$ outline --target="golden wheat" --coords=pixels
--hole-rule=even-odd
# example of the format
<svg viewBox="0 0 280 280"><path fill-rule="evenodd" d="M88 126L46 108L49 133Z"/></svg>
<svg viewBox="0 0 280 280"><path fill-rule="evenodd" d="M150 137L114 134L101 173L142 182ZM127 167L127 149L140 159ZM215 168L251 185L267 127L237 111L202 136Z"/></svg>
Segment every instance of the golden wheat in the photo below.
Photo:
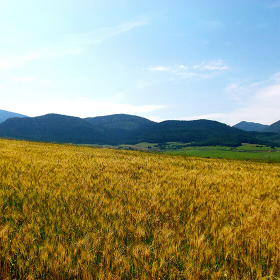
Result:
<svg viewBox="0 0 280 280"><path fill-rule="evenodd" d="M280 164L274 164L180 157L129 151L26 142L22 141L0 140L0 277L4 279L225 279L275 279L280 276Z"/></svg>

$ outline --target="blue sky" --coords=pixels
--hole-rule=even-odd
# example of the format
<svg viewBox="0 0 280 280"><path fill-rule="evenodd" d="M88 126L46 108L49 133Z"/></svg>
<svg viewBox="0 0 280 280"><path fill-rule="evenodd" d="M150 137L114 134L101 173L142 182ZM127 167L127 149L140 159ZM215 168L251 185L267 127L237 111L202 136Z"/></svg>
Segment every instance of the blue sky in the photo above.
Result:
<svg viewBox="0 0 280 280"><path fill-rule="evenodd" d="M35 116L51 113L57 113L82 117L90 117L120 113L138 115L157 121L172 119L188 120L201 118L216 120L232 125L244 120L270 124L280 119L280 1L272 0L237 0L231 1L209 0L160 0L139 1L131 0L105 0L101 1L77 0L24 0L1 1L0 18L0 109Z"/></svg>

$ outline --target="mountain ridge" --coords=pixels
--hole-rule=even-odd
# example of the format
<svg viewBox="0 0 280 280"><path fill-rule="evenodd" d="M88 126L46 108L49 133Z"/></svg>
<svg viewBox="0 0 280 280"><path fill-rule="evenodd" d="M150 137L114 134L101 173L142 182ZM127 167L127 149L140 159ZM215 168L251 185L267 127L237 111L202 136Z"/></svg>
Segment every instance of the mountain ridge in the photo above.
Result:
<svg viewBox="0 0 280 280"><path fill-rule="evenodd" d="M273 132L248 132L235 127L230 126L220 122L205 119L188 121L180 120L167 120L158 123L138 116L123 114L118 114L99 117L85 118L76 117L57 114L47 114L42 116L34 117L9 118L0 124L0 137L49 142L81 144L96 144L107 145L136 144L142 142L158 143L175 142L180 142L200 146L220 145L231 146L238 146L242 143L280 145L280 137L279 133Z"/></svg>
<svg viewBox="0 0 280 280"><path fill-rule="evenodd" d="M0 124L0 136L35 141L58 142L64 142L62 143L70 142L78 144L82 143L95 144L95 143L100 144L107 140L107 136L99 129L94 127L81 118L56 114L48 114L43 116L35 117L10 118Z"/></svg>
<svg viewBox="0 0 280 280"><path fill-rule="evenodd" d="M262 131L270 125L266 125L258 123L252 122L242 121L240 122L239 123L234 125L233 127L241 129L245 131Z"/></svg>
<svg viewBox="0 0 280 280"><path fill-rule="evenodd" d="M87 118L84 119L93 125L101 129L108 134L113 135L115 142L119 144L126 141L126 139L129 139L135 135L141 133L142 131L147 129L157 122L152 121L145 118L133 115L121 114L114 114L112 115Z"/></svg>

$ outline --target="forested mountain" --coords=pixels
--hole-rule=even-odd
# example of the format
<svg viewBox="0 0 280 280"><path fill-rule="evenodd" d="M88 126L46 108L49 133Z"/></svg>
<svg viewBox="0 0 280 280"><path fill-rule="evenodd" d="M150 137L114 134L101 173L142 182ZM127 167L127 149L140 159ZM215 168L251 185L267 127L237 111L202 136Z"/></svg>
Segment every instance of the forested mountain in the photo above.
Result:
<svg viewBox="0 0 280 280"><path fill-rule="evenodd" d="M140 134L135 136L133 140L135 142L143 142L144 140L148 142L165 142L169 141L190 142L197 141L209 138L211 136L217 135L232 134L240 134L244 133L240 130L215 121L205 120L184 121L170 120L168 121L164 121L160 123L157 123L149 129L144 131Z"/></svg>
<svg viewBox="0 0 280 280"><path fill-rule="evenodd" d="M20 114L16 113L3 110L0 110L0 123L4 121L9 118L18 117L27 117L27 116Z"/></svg>
<svg viewBox="0 0 280 280"><path fill-rule="evenodd" d="M94 127L86 121L80 118L55 114L46 114L48 115L30 118L27 117L23 118L11 118L0 124L0 137L6 137L38 141L62 142L65 143L85 143L94 144L92 143L100 144L105 143L109 140L107 135L105 135L101 129Z"/></svg>
<svg viewBox="0 0 280 280"><path fill-rule="evenodd" d="M239 123L233 126L233 127L244 130L245 131L263 131L267 126L268 128L268 125L258 124L260 123L249 122L243 121Z"/></svg>
<svg viewBox="0 0 280 280"><path fill-rule="evenodd" d="M275 145L280 146L280 135L275 133L247 132L216 121L205 120L183 121L170 120L157 123L144 118L129 115L121 114L99 117L82 119L77 117L67 116L55 114L48 114L43 116L37 117L10 118L0 124L0 137L50 142L85 144L107 144L111 145L128 144L134 144L142 142L158 143L173 142L180 142L198 146L207 145L216 145L237 146L245 143Z"/></svg>
<svg viewBox="0 0 280 280"><path fill-rule="evenodd" d="M156 122L154 122L142 117L132 115L122 114L116 114L112 115L95 117L89 117L84 119L95 126L102 126L103 128L114 129L120 129L128 131L134 130L144 125L148 125Z"/></svg>
<svg viewBox="0 0 280 280"><path fill-rule="evenodd" d="M85 120L94 126L99 128L107 134L110 138L114 139L114 144L120 144L127 141L129 139L145 130L149 129L152 125L156 124L156 123L145 118L137 116L124 114L116 114L112 115L104 116L89 118L85 118Z"/></svg>

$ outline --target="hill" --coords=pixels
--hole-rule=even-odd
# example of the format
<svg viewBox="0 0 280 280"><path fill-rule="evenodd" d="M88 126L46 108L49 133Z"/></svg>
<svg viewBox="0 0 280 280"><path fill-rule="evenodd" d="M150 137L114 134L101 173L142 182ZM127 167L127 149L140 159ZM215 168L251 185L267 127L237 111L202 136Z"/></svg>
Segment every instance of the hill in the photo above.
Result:
<svg viewBox="0 0 280 280"><path fill-rule="evenodd" d="M264 131L267 132L271 132L280 133L280 121L278 121L272 124L266 128L265 129Z"/></svg>
<svg viewBox="0 0 280 280"><path fill-rule="evenodd" d="M1 123L7 119L9 118L18 117L27 117L27 116L20 114L16 113L3 110L0 110L0 123Z"/></svg>
<svg viewBox="0 0 280 280"><path fill-rule="evenodd" d="M108 136L103 133L103 131L93 126L83 119L76 117L53 114L47 114L39 117L11 118L0 124L0 137L7 137L19 139L23 139L37 141L72 143L77 143L100 144L107 143L109 140Z"/></svg>
<svg viewBox="0 0 280 280"><path fill-rule="evenodd" d="M126 131L131 131L137 129L143 125L146 125L154 123L156 122L154 122L142 117L132 115L122 114L113 114L113 115L94 117L90 117L83 119L96 126L101 126L102 128L115 129L120 129Z"/></svg>
<svg viewBox="0 0 280 280"><path fill-rule="evenodd" d="M148 129L156 123L145 118L137 116L124 114L116 114L112 115L104 116L89 118L85 118L85 120L94 126L104 131L109 138L113 139L114 144L120 144L126 141L139 133Z"/></svg>
<svg viewBox="0 0 280 280"><path fill-rule="evenodd" d="M239 123L233 126L233 127L246 131L263 131L267 126L268 128L268 125L258 124L260 123L249 122L243 121Z"/></svg>
<svg viewBox="0 0 280 280"><path fill-rule="evenodd" d="M177 142L190 143L209 144L213 141L218 144L222 141L225 142L236 142L233 136L241 135L245 135L243 131L236 128L231 127L225 124L216 121L204 120L184 121L172 120L164 121L160 123L156 123L147 130L139 134L128 140L129 141L134 143L145 142L157 143L170 142L174 141ZM237 143L233 143L234 145Z"/></svg>

